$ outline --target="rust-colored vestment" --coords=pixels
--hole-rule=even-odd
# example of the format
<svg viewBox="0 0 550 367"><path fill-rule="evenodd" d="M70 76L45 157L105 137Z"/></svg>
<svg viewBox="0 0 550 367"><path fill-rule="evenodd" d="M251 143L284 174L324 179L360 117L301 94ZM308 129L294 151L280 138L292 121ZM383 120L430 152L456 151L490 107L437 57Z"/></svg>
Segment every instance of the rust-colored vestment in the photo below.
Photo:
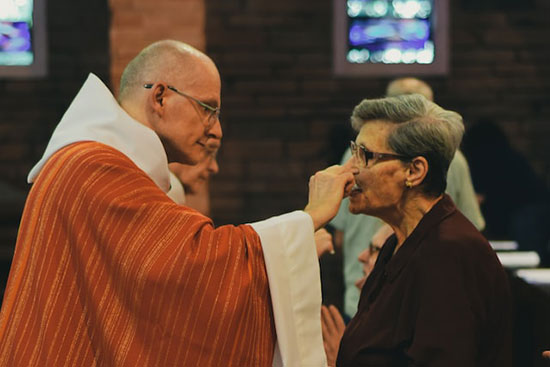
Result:
<svg viewBox="0 0 550 367"><path fill-rule="evenodd" d="M80 142L61 149L50 158L35 182L29 195L20 228L15 255L0 317L0 366L271 366L274 353L275 331L265 266L259 237L250 226L225 226L214 229L211 220L189 208L177 205L141 170L125 154L98 142Z"/></svg>

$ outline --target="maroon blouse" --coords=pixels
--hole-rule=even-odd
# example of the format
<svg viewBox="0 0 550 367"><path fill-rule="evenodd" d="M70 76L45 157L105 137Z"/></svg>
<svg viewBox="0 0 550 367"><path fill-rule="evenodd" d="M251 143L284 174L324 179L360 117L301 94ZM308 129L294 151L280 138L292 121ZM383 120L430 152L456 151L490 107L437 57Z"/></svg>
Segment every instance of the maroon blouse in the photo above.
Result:
<svg viewBox="0 0 550 367"><path fill-rule="evenodd" d="M357 314L347 327L341 342L336 366L442 366L446 367L487 366L510 366L512 362L511 350L512 330L511 297L506 274L489 243L456 208L449 196L445 195L423 218L396 254L392 256L397 243L395 235L389 238L382 249L374 269L362 290Z"/></svg>

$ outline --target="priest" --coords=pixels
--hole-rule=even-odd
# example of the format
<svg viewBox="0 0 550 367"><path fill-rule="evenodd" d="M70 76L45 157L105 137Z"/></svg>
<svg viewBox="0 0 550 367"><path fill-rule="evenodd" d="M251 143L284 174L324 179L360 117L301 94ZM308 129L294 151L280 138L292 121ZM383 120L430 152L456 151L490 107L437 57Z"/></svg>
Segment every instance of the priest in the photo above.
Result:
<svg viewBox="0 0 550 367"><path fill-rule="evenodd" d="M148 46L128 64L122 76L118 101L95 75L90 75L57 126L42 158L31 171L28 179L33 185L27 200L20 227L12 266L0 314L0 366L274 366L326 366L321 335L319 272L313 234L335 215L342 197L353 180L352 167L333 166L312 176L308 204L305 209L248 225L214 227L211 220L191 208L174 203L166 194L170 189L169 162L195 164L203 157L206 141L223 137L219 120L221 81L216 65L206 55L180 41L163 40Z"/></svg>

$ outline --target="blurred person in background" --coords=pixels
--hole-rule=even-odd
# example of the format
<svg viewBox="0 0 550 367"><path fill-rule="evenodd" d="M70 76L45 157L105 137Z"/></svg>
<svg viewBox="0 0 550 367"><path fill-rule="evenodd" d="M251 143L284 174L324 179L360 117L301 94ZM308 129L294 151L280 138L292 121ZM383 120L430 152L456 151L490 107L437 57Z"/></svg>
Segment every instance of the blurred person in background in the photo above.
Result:
<svg viewBox="0 0 550 367"><path fill-rule="evenodd" d="M322 318L322 329L325 349L330 357L337 355L339 345L345 329L345 322L337 307L333 305L323 305L321 314ZM387 239L394 232L388 224L383 224L373 237L368 247L361 252L358 257L358 261L362 264L363 270L363 276L356 281L355 285L360 292L374 267L378 255Z"/></svg>
<svg viewBox="0 0 550 367"><path fill-rule="evenodd" d="M184 204L195 209L205 215L210 216L210 196L209 185L211 177L219 172L219 166L217 160L217 154L221 144L220 139L208 139L205 145L204 157L195 165L190 165L173 162L168 165L171 173L171 188L167 195L179 204Z"/></svg>
<svg viewBox="0 0 550 367"><path fill-rule="evenodd" d="M464 152L470 162L474 184L487 224L484 233L489 240L515 240L518 244L519 250L526 251L536 251L540 257L542 266L550 266L550 194L547 186L537 175L524 156L512 146L503 130L496 122L488 118L483 118L474 124L466 131L463 143Z"/></svg>

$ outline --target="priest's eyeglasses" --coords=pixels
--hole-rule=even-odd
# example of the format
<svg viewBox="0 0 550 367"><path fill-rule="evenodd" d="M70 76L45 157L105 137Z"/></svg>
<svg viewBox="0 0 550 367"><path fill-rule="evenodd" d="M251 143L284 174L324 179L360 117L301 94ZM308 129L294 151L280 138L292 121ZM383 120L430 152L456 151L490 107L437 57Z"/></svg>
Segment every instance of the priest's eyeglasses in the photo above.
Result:
<svg viewBox="0 0 550 367"><path fill-rule="evenodd" d="M370 161L374 159L378 161L383 160L397 159L402 160L410 160L410 157L405 156L396 154L371 152L361 145L357 145L354 141L350 141L350 148L353 155L361 164L362 166L367 167Z"/></svg>
<svg viewBox="0 0 550 367"><path fill-rule="evenodd" d="M176 93L182 96L190 99L196 103L203 108L204 112L208 114L207 122L205 127L207 131L214 126L219 119L220 113L220 107L213 107L203 102L198 99L180 91L171 85L167 85L166 87ZM148 83L142 86L147 89L151 89L154 84Z"/></svg>

